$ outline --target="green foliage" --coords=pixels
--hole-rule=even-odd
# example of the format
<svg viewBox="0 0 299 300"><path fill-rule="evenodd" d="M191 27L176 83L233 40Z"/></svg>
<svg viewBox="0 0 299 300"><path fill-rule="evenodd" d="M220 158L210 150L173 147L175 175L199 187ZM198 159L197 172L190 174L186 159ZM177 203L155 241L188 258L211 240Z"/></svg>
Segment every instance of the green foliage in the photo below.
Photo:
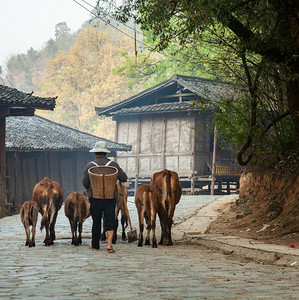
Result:
<svg viewBox="0 0 299 300"><path fill-rule="evenodd" d="M70 33L70 29L67 24L66 22L61 22L55 25L55 35L56 39L60 38L61 37L67 37Z"/></svg>
<svg viewBox="0 0 299 300"><path fill-rule="evenodd" d="M299 87L298 64L299 49L295 36L299 29L299 22L294 22L298 8L295 1L268 1L220 0L216 1L204 0L191 1L187 0L170 1L166 0L155 1L149 0L128 0L115 9L116 1L100 0L98 4L105 2L99 13L109 13L123 21L134 18L143 31L152 50L158 50L160 55L150 53L151 60L142 61L142 57L136 61L128 59L126 65L118 71L132 78L145 76L150 79L149 83L164 80L173 65L176 73L214 78L234 84L234 91L228 90L228 95L235 94L230 99L214 103L205 103L215 111L215 121L225 142L232 143L238 154L238 163L245 165L250 162L258 167L266 158L273 164L283 158L296 147L295 136L299 139L299 123L297 97Z"/></svg>

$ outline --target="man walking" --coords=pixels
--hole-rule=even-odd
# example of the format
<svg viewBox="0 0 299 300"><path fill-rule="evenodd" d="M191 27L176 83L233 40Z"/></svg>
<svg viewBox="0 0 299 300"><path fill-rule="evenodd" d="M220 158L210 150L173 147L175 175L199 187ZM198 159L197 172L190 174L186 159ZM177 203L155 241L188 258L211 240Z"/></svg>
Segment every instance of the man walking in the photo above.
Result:
<svg viewBox="0 0 299 300"><path fill-rule="evenodd" d="M92 227L92 242L91 246L93 250L97 250L100 248L101 226L101 221L103 212L104 214L104 226L106 233L108 242L107 251L110 253L116 252L115 251L112 246L112 242L114 230L115 222L115 210L116 202L118 198L118 193L116 185L114 190L113 199L100 199L94 197L91 185L89 176L88 171L91 167L108 165L114 167L118 170L118 180L121 182L127 182L127 175L120 167L116 162L110 160L106 155L110 152L107 148L107 143L103 141L98 141L95 145L89 152L93 152L95 155L95 160L88 163L84 171L82 182L83 185L87 191L87 193L90 203L90 211L92 218L93 222Z"/></svg>

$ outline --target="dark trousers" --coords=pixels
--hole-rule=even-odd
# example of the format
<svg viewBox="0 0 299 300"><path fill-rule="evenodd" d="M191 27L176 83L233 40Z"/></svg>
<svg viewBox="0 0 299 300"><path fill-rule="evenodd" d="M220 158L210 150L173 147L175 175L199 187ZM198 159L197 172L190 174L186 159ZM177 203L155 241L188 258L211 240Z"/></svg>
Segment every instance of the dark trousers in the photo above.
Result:
<svg viewBox="0 0 299 300"><path fill-rule="evenodd" d="M90 212L93 220L92 229L92 247L95 249L99 249L99 244L101 236L101 224L103 213L104 215L104 225L105 231L114 230L115 220L115 213L116 199L100 199L90 198Z"/></svg>

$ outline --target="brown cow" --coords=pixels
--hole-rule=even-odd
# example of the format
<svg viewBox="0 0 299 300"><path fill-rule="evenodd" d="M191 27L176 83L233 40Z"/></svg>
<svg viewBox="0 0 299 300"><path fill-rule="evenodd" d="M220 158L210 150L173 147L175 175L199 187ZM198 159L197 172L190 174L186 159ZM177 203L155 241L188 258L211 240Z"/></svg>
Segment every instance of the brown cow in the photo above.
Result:
<svg viewBox="0 0 299 300"><path fill-rule="evenodd" d="M72 240L71 244L77 246L82 244L82 229L83 223L90 215L90 203L86 195L86 192L82 194L78 192L73 192L66 198L64 207L65 211L65 216L69 219L72 235ZM77 229L79 234L77 236Z"/></svg>
<svg viewBox="0 0 299 300"><path fill-rule="evenodd" d="M33 201L28 201L24 202L20 210L20 214L21 220L24 226L26 234L26 241L25 246L34 247L35 245L35 239L36 227L38 216L38 205ZM31 231L32 237L30 240L30 225L31 227Z"/></svg>
<svg viewBox="0 0 299 300"><path fill-rule="evenodd" d="M41 231L45 226L46 230L46 236L44 242L46 247L54 244L55 236L55 225L58 212L62 205L63 201L63 196L62 191L60 185L56 182L46 177L41 181L34 186L32 196L33 200L37 203L39 207L39 211L42 215L41 226Z"/></svg>
<svg viewBox="0 0 299 300"><path fill-rule="evenodd" d="M155 173L154 174L151 183L156 189L160 196L161 205L159 206L158 213L160 221L162 231L161 238L159 244L168 245L173 245L171 234L171 227L173 222L173 218L175 207L179 202L182 194L182 189L180 184L178 175L176 172L165 169L165 170Z"/></svg>
<svg viewBox="0 0 299 300"><path fill-rule="evenodd" d="M159 203L159 194L153 186L145 184L137 188L135 199L135 205L137 209L139 220L139 227L140 231L138 239L138 246L141 247L143 243L144 219L146 220L147 230L147 234L145 242L145 245L150 245L150 232L152 229L152 247L157 249L156 234L155 236L156 222L156 216L158 211Z"/></svg>
<svg viewBox="0 0 299 300"><path fill-rule="evenodd" d="M125 232L125 228L128 226L128 222L132 231L133 230L127 204L128 191L125 185L122 183L118 181L117 184L118 194L118 198L116 203L115 212L115 222L114 233L112 242L115 244L117 239L118 219L119 212L121 212L122 235L122 241L128 240L127 239ZM103 231L101 239L103 241L107 240L106 239L105 230L103 227ZM103 219L104 221L104 217L103 215Z"/></svg>
<svg viewBox="0 0 299 300"><path fill-rule="evenodd" d="M115 215L115 226L113 239L113 243L115 243L117 238L118 220L118 216L120 211L121 212L121 216L122 234L122 241L126 241L127 239L125 232L125 229L128 225L128 221L131 229L132 231L132 226L128 208L127 203L128 191L126 187L123 183L117 181L118 196L119 194L118 199L116 204Z"/></svg>

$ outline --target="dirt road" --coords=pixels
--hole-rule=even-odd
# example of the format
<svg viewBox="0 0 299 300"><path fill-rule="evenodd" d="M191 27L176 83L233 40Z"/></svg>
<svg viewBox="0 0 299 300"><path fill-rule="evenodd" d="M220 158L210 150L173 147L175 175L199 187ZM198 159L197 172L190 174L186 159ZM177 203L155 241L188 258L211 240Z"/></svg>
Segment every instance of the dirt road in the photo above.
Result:
<svg viewBox="0 0 299 300"><path fill-rule="evenodd" d="M224 255L197 246L185 245L177 242L171 247L160 246L156 249L147 246L137 248L137 242L129 244L125 242L119 242L115 245L116 253L110 254L105 251L106 243L101 244L103 250L93 251L89 248L91 222L90 218L84 225L83 245L75 247L70 244L70 231L68 222L63 213L63 208L59 213L57 224L57 239L53 247L44 247L42 241L45 233L38 233L36 247L28 248L24 246L25 238L25 233L18 216L8 217L0 220L0 299L45 299L49 298L62 299L81 299L87 297L91 299L239 299L299 299L298 276L298 269L287 268L278 266L266 266L259 264L230 260ZM176 213L175 222L188 217L193 212L214 198L206 198L203 202L201 196L183 197ZM136 228L133 210L132 218Z"/></svg>

